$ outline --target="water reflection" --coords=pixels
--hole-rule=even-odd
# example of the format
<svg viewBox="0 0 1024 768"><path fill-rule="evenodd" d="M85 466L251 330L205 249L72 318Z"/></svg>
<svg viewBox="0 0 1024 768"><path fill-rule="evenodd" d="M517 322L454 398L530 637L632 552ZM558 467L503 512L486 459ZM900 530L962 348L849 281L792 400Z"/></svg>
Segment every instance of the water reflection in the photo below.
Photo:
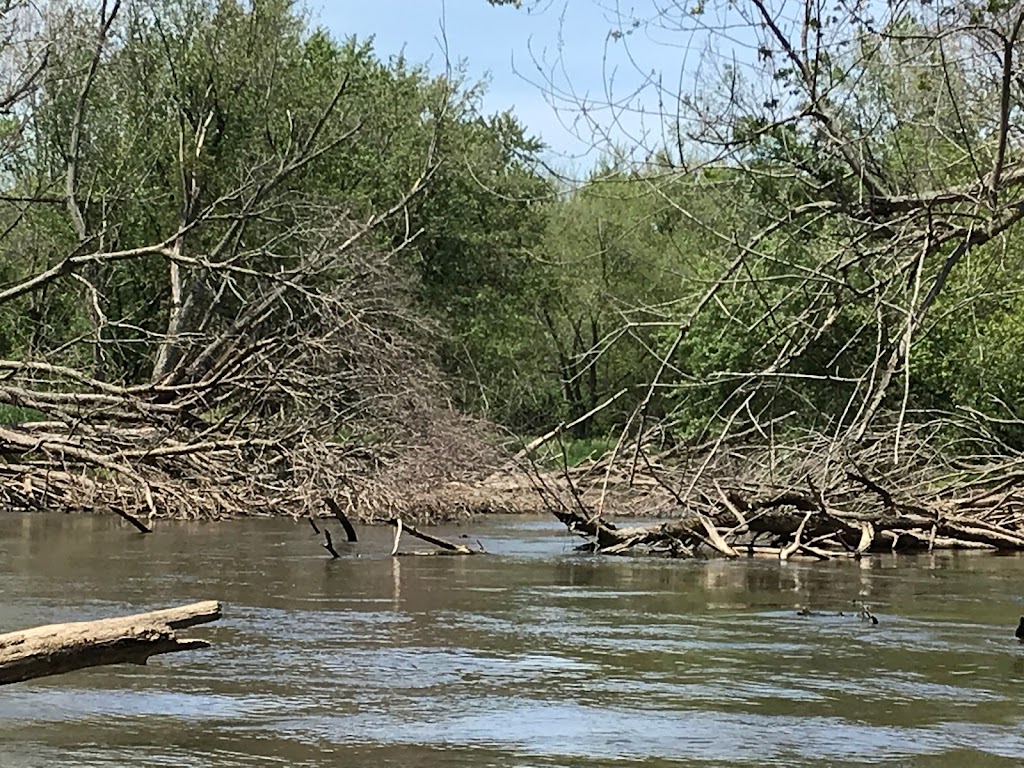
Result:
<svg viewBox="0 0 1024 768"><path fill-rule="evenodd" d="M1014 639L1024 559L962 555L870 558L859 563L681 562L594 558L571 553L574 542L548 520L486 520L472 528L493 555L486 557L389 558L390 531L372 529L340 561L327 560L305 527L281 521L245 521L214 526L164 524L155 536L139 537L108 518L8 516L0 521L0 628L92 617L215 596L230 606L223 622L200 630L217 644L207 652L161 658L145 668L96 669L4 689L0 699L0 766L253 765L570 766L640 762L646 765L1011 765L1024 750L1019 688L1024 677L1024 650ZM862 598L882 620L878 628L861 623L849 610ZM803 605L824 613L811 617L796 615Z"/></svg>

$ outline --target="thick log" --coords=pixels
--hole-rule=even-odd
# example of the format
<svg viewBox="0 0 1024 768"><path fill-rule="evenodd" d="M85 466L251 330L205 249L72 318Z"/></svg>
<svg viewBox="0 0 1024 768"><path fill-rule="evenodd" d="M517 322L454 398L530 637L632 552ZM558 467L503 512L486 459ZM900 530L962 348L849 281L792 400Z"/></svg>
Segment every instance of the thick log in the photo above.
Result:
<svg viewBox="0 0 1024 768"><path fill-rule="evenodd" d="M48 625L0 635L0 685L9 684L94 666L127 663L144 665L152 655L209 647L209 643L201 640L177 637L175 630L218 620L221 616L221 604L216 601L206 601L178 607L121 617L90 621Z"/></svg>

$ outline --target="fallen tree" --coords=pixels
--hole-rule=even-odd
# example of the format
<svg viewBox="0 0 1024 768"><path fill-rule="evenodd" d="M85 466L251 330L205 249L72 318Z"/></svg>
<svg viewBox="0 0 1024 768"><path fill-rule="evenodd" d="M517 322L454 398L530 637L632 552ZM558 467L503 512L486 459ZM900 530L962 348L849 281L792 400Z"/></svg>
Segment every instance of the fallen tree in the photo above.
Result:
<svg viewBox="0 0 1024 768"><path fill-rule="evenodd" d="M635 462L609 456L592 465L553 472L533 468L532 483L548 509L572 532L587 540L582 549L608 555L648 554L672 557L745 556L818 559L853 558L880 552L928 552L938 549L973 549L995 551L1024 551L1024 477L1012 459L987 467L962 457L952 466L941 443L928 450L912 439L918 461L900 460L887 466L882 459L890 447L884 442L831 463L828 439L807 437L791 445L742 449L721 442L706 452L653 461L641 446L627 453ZM622 526L610 520L614 516L671 518L654 523Z"/></svg>
<svg viewBox="0 0 1024 768"><path fill-rule="evenodd" d="M438 536L426 533L409 524L403 522L401 518L396 518L389 519L388 524L394 527L394 536L392 549L390 554L392 557L399 556L473 555L483 553L483 546L478 543L478 549L472 549L463 544L457 544ZM439 549L431 550L399 551L399 543L403 531L416 538L433 545Z"/></svg>
<svg viewBox="0 0 1024 768"><path fill-rule="evenodd" d="M0 200L0 503L12 510L113 511L144 533L156 518L214 519L244 515L317 514L334 499L354 518L405 513L406 500L441 476L458 478L484 464L490 449L474 424L450 408L437 364L429 355L438 332L417 303L418 279L407 253L423 233L415 213L442 161L440 132L463 124L447 118L463 97L455 84L406 81L324 38L314 41L324 52L311 84L301 17L287 3L259 8L192 0L157 7L123 2L71 3L64 12L19 0L0 11L0 56L13 71L0 87L0 101L17 117L0 145L0 163L8 172ZM339 177L361 177L356 158L376 155L377 145L409 147L399 180L368 200ZM383 87L411 87L408 113L437 119L377 125L374 101ZM142 61L161 108L135 103ZM267 103L253 111L251 93L262 93Z"/></svg>
<svg viewBox="0 0 1024 768"><path fill-rule="evenodd" d="M216 601L206 601L178 607L121 617L89 621L48 625L0 635L0 686L96 666L127 663L145 665L150 657L155 655L210 647L204 640L178 637L176 630L218 620L222 614L222 605Z"/></svg>
<svg viewBox="0 0 1024 768"><path fill-rule="evenodd" d="M892 551L930 551L940 549L1024 550L1024 533L1019 526L988 521L988 509L972 506L969 499L944 505L897 504L877 512L839 510L813 494L790 491L751 497L730 490L718 500L707 498L704 503L691 505L682 519L622 528L583 508L559 508L554 514L573 532L589 540L588 549L605 554L624 554L633 550L684 558L712 554L733 558L743 556L768 556L783 560L803 556L823 560Z"/></svg>
<svg viewBox="0 0 1024 768"><path fill-rule="evenodd" d="M1024 392L1018 366L1021 228L1024 223L1024 155L1017 115L1024 104L1024 11L1019 3L916 1L835 13L821 5L748 0L696 3L667 0L649 14L625 8L607 12L621 64L603 105L581 95L555 66L546 87L551 101L574 113L585 143L605 144L617 161L592 175L564 218L568 222L611 197L593 228L575 227L556 242L565 264L598 263L602 272L592 335L561 368L567 390L588 387L593 403L618 389L626 371L642 370L644 383L625 399L636 407L604 421L623 438L598 469L534 475L553 512L600 551L618 553L645 549L679 555L761 553L783 558L853 556L884 550L972 547L1019 550L1024 542L1021 520ZM630 52L631 40L691 48L701 73L650 70L647 50ZM608 522L612 515L646 509L678 520L625 531ZM688 447L667 457L649 452L644 437L656 428ZM639 292L606 279L607 264L651 276ZM562 338L586 338L572 302ZM730 446L695 447L716 437ZM617 237L616 228L645 234Z"/></svg>

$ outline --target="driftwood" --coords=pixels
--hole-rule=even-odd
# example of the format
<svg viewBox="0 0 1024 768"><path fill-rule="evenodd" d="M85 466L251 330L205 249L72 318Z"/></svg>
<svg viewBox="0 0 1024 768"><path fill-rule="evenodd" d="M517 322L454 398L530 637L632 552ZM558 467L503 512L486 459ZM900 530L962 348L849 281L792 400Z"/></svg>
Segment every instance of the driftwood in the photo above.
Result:
<svg viewBox="0 0 1024 768"><path fill-rule="evenodd" d="M0 685L9 684L94 666L127 663L144 665L152 655L210 647L204 640L177 637L175 630L218 620L221 616L221 603L214 601L206 601L178 607L121 617L90 621L48 625L0 635Z"/></svg>
<svg viewBox="0 0 1024 768"><path fill-rule="evenodd" d="M395 532L391 556L423 556L446 555L470 555L479 554L484 551L482 545L477 551L462 544L457 544L440 537L425 533L413 526L405 523L399 518L392 518L387 522L395 528ZM438 547L438 550L420 551L399 551L399 542L403 532Z"/></svg>
<svg viewBox="0 0 1024 768"><path fill-rule="evenodd" d="M582 502L582 495L551 503L550 510L572 532L588 540L581 549L612 555L644 553L673 557L719 556L730 557L812 558L819 560L861 557L866 554L895 551L931 551L937 549L982 549L994 551L1024 551L1024 501L1017 496L984 494L954 498L944 496L908 501L860 473L849 473L844 486L834 489L830 498L808 481L808 489L723 490L719 482L713 482L714 492L697 490L688 501L669 487L677 503L677 518L648 525L617 526L600 510Z"/></svg>
<svg viewBox="0 0 1024 768"><path fill-rule="evenodd" d="M803 617L844 617L848 615L858 618L863 622L876 626L879 624L879 620L872 612L868 606L861 601L854 601L859 608L855 614L848 614L843 611L827 612L817 611L804 607L797 611L797 615Z"/></svg>
<svg viewBox="0 0 1024 768"><path fill-rule="evenodd" d="M340 506L334 499L327 497L324 501L341 525L346 534L347 541L351 543L357 542L358 538L354 527Z"/></svg>

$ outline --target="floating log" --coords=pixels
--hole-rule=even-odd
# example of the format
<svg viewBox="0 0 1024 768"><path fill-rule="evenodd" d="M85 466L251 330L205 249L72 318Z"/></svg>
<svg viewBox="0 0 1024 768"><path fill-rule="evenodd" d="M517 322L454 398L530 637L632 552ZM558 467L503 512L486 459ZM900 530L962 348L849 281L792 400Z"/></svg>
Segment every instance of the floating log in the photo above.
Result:
<svg viewBox="0 0 1024 768"><path fill-rule="evenodd" d="M179 607L102 620L47 625L0 635L0 686L95 666L127 663L143 665L154 655L209 647L209 643L202 640L177 637L175 630L218 620L222 614L221 604L216 601L205 601Z"/></svg>

